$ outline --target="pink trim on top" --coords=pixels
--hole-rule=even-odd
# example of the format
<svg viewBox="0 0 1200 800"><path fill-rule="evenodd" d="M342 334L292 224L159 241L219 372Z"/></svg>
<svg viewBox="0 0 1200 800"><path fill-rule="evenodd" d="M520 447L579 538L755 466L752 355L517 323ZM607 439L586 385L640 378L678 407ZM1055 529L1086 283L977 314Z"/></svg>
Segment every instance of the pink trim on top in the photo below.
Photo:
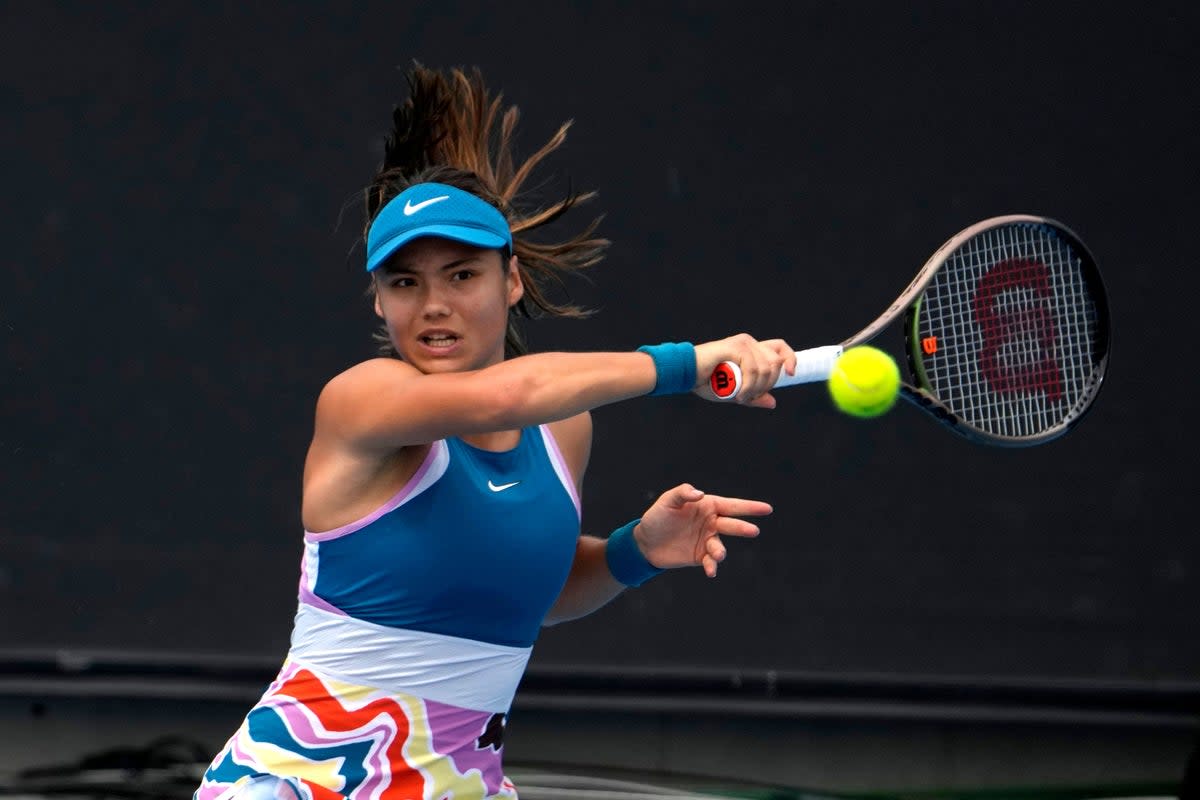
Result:
<svg viewBox="0 0 1200 800"><path fill-rule="evenodd" d="M311 586L312 580L309 571L309 565L312 547L306 545L304 554L301 560L301 567L298 596L300 602L340 616L349 616L344 611L334 606L314 593Z"/></svg>
<svg viewBox="0 0 1200 800"><path fill-rule="evenodd" d="M311 542L326 541L342 537L360 529L400 506L414 494L439 456L448 449L443 439L433 443L426 457L414 475L394 496L373 512L351 523L328 531L318 532L305 531L304 540Z"/></svg>
<svg viewBox="0 0 1200 800"><path fill-rule="evenodd" d="M581 503L573 477L554 436L548 425L543 424L539 426L554 468L561 482L568 492L574 504L578 516L582 518Z"/></svg>
<svg viewBox="0 0 1200 800"><path fill-rule="evenodd" d="M334 606L318 596L309 589L306 583L303 580L300 585L299 594L299 602L339 616L346 617L350 616L346 612Z"/></svg>

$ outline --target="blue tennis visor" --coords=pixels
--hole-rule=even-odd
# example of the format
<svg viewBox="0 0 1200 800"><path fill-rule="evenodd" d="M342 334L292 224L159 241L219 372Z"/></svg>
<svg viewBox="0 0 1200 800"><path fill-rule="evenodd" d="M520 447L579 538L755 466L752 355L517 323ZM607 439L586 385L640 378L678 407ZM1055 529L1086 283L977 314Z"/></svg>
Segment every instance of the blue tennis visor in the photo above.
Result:
<svg viewBox="0 0 1200 800"><path fill-rule="evenodd" d="M492 205L468 192L440 183L422 183L410 187L388 202L376 216L368 231L366 271L374 271L401 247L417 238L426 237L444 238L483 248L493 249L512 248L512 235L506 218Z"/></svg>

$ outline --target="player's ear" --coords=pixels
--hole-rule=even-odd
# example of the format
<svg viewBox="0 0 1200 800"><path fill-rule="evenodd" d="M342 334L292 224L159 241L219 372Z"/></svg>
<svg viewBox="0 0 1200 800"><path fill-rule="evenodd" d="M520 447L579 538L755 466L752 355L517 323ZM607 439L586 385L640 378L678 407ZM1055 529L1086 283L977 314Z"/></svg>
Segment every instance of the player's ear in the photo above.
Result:
<svg viewBox="0 0 1200 800"><path fill-rule="evenodd" d="M510 308L520 301L524 294L524 288L517 256L514 254L509 258L506 270L507 292L507 301Z"/></svg>
<svg viewBox="0 0 1200 800"><path fill-rule="evenodd" d="M372 288L373 298L373 304L376 315L382 318L384 317L381 306L380 300L380 296L377 283L374 283Z"/></svg>

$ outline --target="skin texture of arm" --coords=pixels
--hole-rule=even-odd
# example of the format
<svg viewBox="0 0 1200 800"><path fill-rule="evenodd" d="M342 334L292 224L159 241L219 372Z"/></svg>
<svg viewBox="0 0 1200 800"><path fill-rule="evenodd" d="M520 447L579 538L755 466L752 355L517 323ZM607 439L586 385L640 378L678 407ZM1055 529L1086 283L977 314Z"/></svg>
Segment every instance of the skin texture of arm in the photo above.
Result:
<svg viewBox="0 0 1200 800"><path fill-rule="evenodd" d="M380 358L358 364L330 381L321 394L317 408L317 435L324 428L356 449L386 452L451 436L516 429L524 426L562 420L598 407L649 393L655 387L656 375L653 360L643 352L608 353L542 353L510 359L481 369L454 373L425 374L401 360ZM746 387L737 402L772 409L775 399L767 392L781 368L794 368L794 356L781 340L758 344L745 334L697 346L697 392L702 392L708 375L721 360L734 359L742 364Z"/></svg>
<svg viewBox="0 0 1200 800"><path fill-rule="evenodd" d="M545 353L514 358L479 370L439 374L424 374L400 360L379 358L359 364L333 379L325 388L317 404L317 435L327 427L329 433L358 450L386 452L451 436L519 429L525 426L566 419L596 407L649 393L655 384L654 362L643 353L626 353Z"/></svg>

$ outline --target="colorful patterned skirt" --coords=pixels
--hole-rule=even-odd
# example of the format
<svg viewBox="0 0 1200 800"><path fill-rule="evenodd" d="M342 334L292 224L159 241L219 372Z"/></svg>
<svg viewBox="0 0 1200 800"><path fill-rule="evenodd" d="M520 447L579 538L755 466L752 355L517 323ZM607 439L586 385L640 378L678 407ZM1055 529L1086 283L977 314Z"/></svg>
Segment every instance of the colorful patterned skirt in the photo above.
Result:
<svg viewBox="0 0 1200 800"><path fill-rule="evenodd" d="M518 797L514 788L501 772L505 714L472 710L422 698L338 680L289 658L278 676L207 770L193 800L331 800L342 797L354 800L476 800Z"/></svg>

